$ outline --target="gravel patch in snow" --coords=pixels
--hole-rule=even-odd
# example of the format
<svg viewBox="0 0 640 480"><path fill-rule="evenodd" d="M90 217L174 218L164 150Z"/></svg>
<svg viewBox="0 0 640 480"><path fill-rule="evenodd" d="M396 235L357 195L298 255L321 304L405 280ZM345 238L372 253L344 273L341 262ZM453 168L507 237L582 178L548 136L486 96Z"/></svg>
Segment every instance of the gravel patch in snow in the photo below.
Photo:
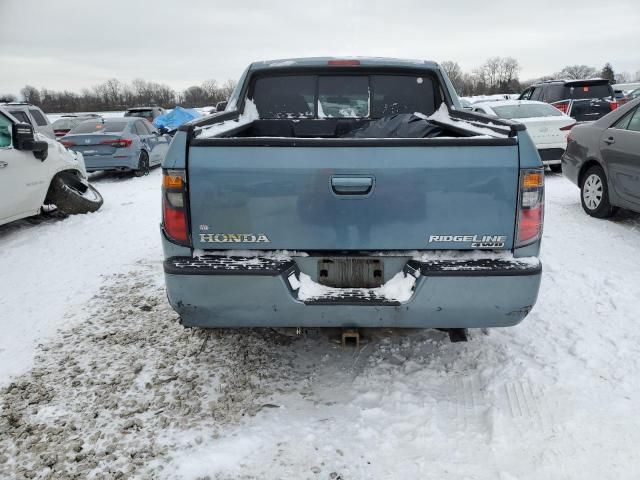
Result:
<svg viewBox="0 0 640 480"><path fill-rule="evenodd" d="M277 349L279 343L287 339L269 331L258 333L251 331L191 331L183 328L166 301L162 285L162 276L157 264L140 263L131 273L112 276L86 307L87 319L76 327L63 332L40 348L31 371L16 379L0 392L0 478L124 478L158 476L172 452L217 439L221 427L266 408L258 401L287 370L284 366L287 356Z"/></svg>

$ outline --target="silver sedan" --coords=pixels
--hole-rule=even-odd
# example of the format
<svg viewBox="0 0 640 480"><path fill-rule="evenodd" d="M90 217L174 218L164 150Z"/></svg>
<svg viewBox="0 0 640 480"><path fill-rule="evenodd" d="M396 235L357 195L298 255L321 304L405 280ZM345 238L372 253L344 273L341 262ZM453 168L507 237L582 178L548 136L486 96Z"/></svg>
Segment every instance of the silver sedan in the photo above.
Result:
<svg viewBox="0 0 640 480"><path fill-rule="evenodd" d="M562 158L562 171L567 178L581 188L581 203L586 213L594 217L601 218L611 217L620 206L640 213L640 97L614 111L595 122L576 125L570 132L566 151Z"/></svg>

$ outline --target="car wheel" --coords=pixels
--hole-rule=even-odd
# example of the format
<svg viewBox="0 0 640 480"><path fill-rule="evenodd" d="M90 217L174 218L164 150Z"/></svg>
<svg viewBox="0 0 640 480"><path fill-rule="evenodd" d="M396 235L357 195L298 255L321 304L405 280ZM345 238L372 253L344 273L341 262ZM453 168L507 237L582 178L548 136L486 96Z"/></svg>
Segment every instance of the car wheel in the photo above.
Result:
<svg viewBox="0 0 640 480"><path fill-rule="evenodd" d="M560 164L551 164L553 165L549 165L551 172L556 173L562 173L562 165Z"/></svg>
<svg viewBox="0 0 640 480"><path fill-rule="evenodd" d="M134 171L134 176L139 177L149 174L150 167L149 166L149 159L148 155L146 151L142 150L139 157L138 168Z"/></svg>
<svg viewBox="0 0 640 480"><path fill-rule="evenodd" d="M606 176L604 170L599 166L593 166L587 170L583 178L581 189L581 201L584 211L591 216L598 218L606 218L612 216L617 209L611 205L609 201L608 189Z"/></svg>
<svg viewBox="0 0 640 480"><path fill-rule="evenodd" d="M103 205L103 199L99 192L90 184L73 173L62 173L55 177L52 181L49 191L45 200L45 204L54 204L59 212L66 215L83 214L97 211Z"/></svg>

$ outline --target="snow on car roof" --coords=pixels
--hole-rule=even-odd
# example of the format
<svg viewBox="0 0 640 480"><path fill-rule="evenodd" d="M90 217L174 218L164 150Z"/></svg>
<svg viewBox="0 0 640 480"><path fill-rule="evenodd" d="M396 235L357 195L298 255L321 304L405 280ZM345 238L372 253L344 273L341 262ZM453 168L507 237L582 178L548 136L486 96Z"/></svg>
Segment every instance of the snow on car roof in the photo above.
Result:
<svg viewBox="0 0 640 480"><path fill-rule="evenodd" d="M487 101L474 103L472 107L485 106L491 107L500 106L507 106L525 104L533 104L550 105L547 103L539 101L527 100L497 100L495 101Z"/></svg>

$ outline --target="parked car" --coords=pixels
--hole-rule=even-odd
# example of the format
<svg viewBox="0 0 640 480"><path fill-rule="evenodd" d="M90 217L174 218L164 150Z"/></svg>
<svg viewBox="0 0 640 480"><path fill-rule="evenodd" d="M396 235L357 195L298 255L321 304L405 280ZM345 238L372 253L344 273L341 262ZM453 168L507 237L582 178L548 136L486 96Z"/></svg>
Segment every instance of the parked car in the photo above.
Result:
<svg viewBox="0 0 640 480"><path fill-rule="evenodd" d="M527 315L536 302L541 276L539 252L543 218L543 165L524 124L464 111L443 70L436 63L382 59L315 58L253 63L244 73L225 111L180 126L163 164L163 206L162 239L165 255L164 270L169 301L187 327L412 327L457 329L516 325ZM326 106L336 114L329 118Z"/></svg>
<svg viewBox="0 0 640 480"><path fill-rule="evenodd" d="M549 103L578 121L594 121L616 109L618 105L613 88L606 79L586 79L582 80L552 80L533 85L520 94L519 100L534 100Z"/></svg>
<svg viewBox="0 0 640 480"><path fill-rule="evenodd" d="M96 114L88 114L84 115L64 115L52 123L52 127L56 138L60 138L67 134L70 130L83 121L88 120L95 118L100 118L100 116Z"/></svg>
<svg viewBox="0 0 640 480"><path fill-rule="evenodd" d="M58 143L44 136L34 132L33 127L28 123L21 122L0 106L0 224L39 214L43 205L55 204L60 212L67 214L88 213L99 209L103 201L99 193L87 180L82 156L68 151Z"/></svg>
<svg viewBox="0 0 640 480"><path fill-rule="evenodd" d="M469 100L462 98L459 99L461 105L463 109L467 110L471 110L472 108L472 104Z"/></svg>
<svg viewBox="0 0 640 480"><path fill-rule="evenodd" d="M56 138L52 127L47 116L39 107L23 102L12 102L3 104L2 105L9 113L19 121L30 124L35 130L37 132L55 140Z"/></svg>
<svg viewBox="0 0 640 480"><path fill-rule="evenodd" d="M104 170L133 171L136 176L146 175L150 168L161 163L168 149L171 138L167 135L163 135L151 124L146 120L136 117L115 117L89 120L84 121L75 127L66 135L59 140L67 148L83 154L87 170L91 172Z"/></svg>
<svg viewBox="0 0 640 480"><path fill-rule="evenodd" d="M627 102L635 99L640 97L640 88L636 88L638 89L633 90L626 95L626 100Z"/></svg>
<svg viewBox="0 0 640 480"><path fill-rule="evenodd" d="M125 117L134 117L143 118L147 120L151 123L153 123L154 119L166 113L165 109L158 107L136 107L134 108L129 108L124 114Z"/></svg>
<svg viewBox="0 0 640 480"><path fill-rule="evenodd" d="M634 82L630 83L617 83L613 85L614 90L615 89L620 90L627 92L640 88L640 82Z"/></svg>
<svg viewBox="0 0 640 480"><path fill-rule="evenodd" d="M533 141L544 164L554 172L561 172L561 158L566 148L567 138L569 131L576 121L553 106L543 102L520 100L508 100L499 102L479 103L472 106L474 111L496 117L520 122L527 126L527 130Z"/></svg>
<svg viewBox="0 0 640 480"><path fill-rule="evenodd" d="M578 125L572 129L568 139L567 149L562 159L563 171L567 178L580 187L582 206L586 213L597 218L605 218L614 214L617 208L621 207L640 212L640 97L593 123Z"/></svg>

